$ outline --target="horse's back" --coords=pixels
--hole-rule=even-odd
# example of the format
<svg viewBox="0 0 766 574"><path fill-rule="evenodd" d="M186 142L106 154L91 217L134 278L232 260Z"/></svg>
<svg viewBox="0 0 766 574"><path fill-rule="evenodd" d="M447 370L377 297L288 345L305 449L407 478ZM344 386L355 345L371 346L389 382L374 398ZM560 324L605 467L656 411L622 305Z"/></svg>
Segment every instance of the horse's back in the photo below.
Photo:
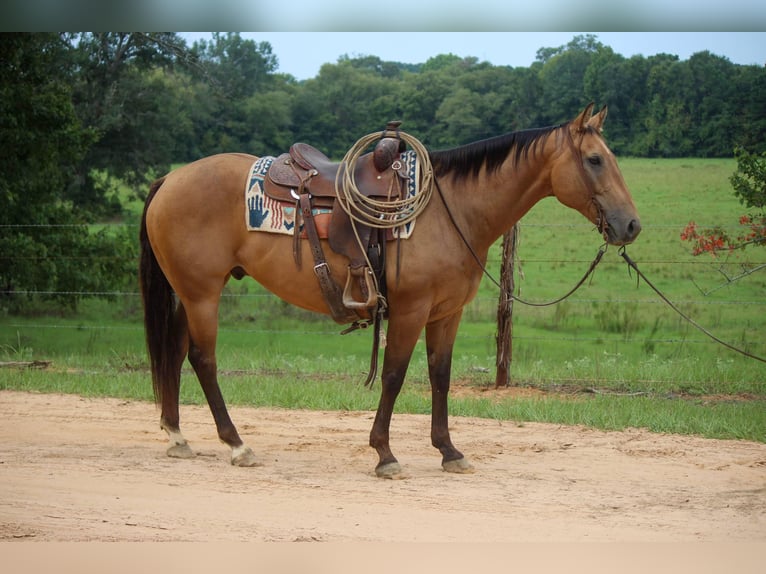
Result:
<svg viewBox="0 0 766 574"><path fill-rule="evenodd" d="M158 217L166 218L171 217L174 225L197 224L201 218L210 222L218 221L223 210L229 210L244 202L244 191L249 168L258 158L251 155L239 153L228 153L209 156L177 168L166 175L159 190L152 199L147 211L147 225L150 229L153 223L166 223L157 221Z"/></svg>
<svg viewBox="0 0 766 574"><path fill-rule="evenodd" d="M183 191L176 188L174 192L181 192L187 195L194 192L195 187L207 194L212 182L218 182L219 193L227 191L231 183L241 182L241 188L244 189L245 181L249 169L258 157L243 153L222 153L205 157L177 168L166 175L163 187L184 187Z"/></svg>
<svg viewBox="0 0 766 574"><path fill-rule="evenodd" d="M293 236L249 231L246 226L245 189L250 170L257 157L246 154L220 154L207 157L181 167L168 174L147 210L147 226L152 244L161 266L178 293L194 300L203 293L218 295L229 273L246 274L286 301L303 308L324 313L328 312L314 276L311 250L308 241L300 241L302 266L296 265L293 253ZM443 229L443 218L426 212L418 220L413 236L388 252L389 269L402 269L390 273L388 296L392 304L406 311L418 306L418 314L429 311L430 306L438 306L438 316L452 313L474 296L480 272L454 256L460 245L451 237L433 231ZM348 259L336 253L323 241L324 255L336 281L343 281L347 275ZM474 272L467 275L466 267ZM429 302L422 303L425 295Z"/></svg>

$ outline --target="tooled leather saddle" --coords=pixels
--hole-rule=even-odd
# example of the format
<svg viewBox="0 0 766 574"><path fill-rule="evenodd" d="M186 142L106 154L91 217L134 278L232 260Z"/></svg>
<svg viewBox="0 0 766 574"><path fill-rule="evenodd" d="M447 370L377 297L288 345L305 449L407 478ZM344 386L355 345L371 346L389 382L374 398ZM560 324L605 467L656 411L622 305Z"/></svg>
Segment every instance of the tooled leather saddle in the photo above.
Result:
<svg viewBox="0 0 766 574"><path fill-rule="evenodd" d="M386 231L357 221L338 205L337 191L343 180L347 166L344 162L333 162L322 152L307 143L294 143L289 151L275 158L264 180L263 190L266 195L280 202L294 202L296 206L296 223L294 235L293 251L297 266L301 266L300 226L301 222L314 259L314 269L325 300L335 321L343 324L379 318L380 304L385 305L385 255ZM407 176L398 160L405 146L398 134L399 122L389 122L372 151L360 156L353 166L353 179L358 191L367 197L382 201L400 199ZM344 289L335 281L327 264L312 210L318 208L332 209L328 231L328 244L333 251L348 258L349 264Z"/></svg>

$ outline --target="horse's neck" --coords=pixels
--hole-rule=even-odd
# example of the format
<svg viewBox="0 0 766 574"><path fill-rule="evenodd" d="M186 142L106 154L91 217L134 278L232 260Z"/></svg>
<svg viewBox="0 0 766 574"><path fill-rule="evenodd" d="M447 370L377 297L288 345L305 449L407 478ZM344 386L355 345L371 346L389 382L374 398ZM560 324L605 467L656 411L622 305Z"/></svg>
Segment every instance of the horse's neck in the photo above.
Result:
<svg viewBox="0 0 766 574"><path fill-rule="evenodd" d="M451 196L447 201L450 208L459 210L459 215L455 215L464 234L478 252L484 252L527 213L535 204L543 198L550 195L550 173L545 159L542 154L536 158L523 159L515 166L510 158L496 173L489 175L483 173L463 183L454 183L450 186Z"/></svg>

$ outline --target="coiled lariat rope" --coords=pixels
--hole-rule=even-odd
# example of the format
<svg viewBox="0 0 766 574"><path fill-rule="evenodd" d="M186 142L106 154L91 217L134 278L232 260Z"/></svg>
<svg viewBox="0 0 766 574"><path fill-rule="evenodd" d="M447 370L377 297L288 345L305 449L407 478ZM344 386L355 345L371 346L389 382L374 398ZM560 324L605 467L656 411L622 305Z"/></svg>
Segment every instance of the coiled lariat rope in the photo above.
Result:
<svg viewBox="0 0 766 574"><path fill-rule="evenodd" d="M405 225L415 220L422 212L430 200L433 189L433 172L428 151L417 139L404 132L396 130L387 130L367 135L359 140L347 153L342 161L336 177L335 186L338 203L351 219L374 228L391 229ZM380 200L365 196L358 188L355 179L356 160L368 150L370 144L386 137L401 139L416 152L419 163L419 176L415 194L409 197L399 198L400 186L396 175L392 180L388 199Z"/></svg>
<svg viewBox="0 0 766 574"><path fill-rule="evenodd" d="M352 229L369 269L373 267L359 234L356 223L379 229L396 229L414 221L423 211L430 201L434 185L433 169L428 151L419 140L402 131L389 129L370 134L359 139L355 145L347 152L336 175L335 186L337 202L352 220ZM364 195L359 189L355 180L355 170L357 161L368 149L371 144L387 137L400 139L414 151L419 162L418 179L413 196L400 197L401 183L397 174L392 177L387 199L381 201ZM373 273L372 278L382 307L387 307L387 302L381 292L377 277ZM390 169L401 169L401 160L397 158Z"/></svg>

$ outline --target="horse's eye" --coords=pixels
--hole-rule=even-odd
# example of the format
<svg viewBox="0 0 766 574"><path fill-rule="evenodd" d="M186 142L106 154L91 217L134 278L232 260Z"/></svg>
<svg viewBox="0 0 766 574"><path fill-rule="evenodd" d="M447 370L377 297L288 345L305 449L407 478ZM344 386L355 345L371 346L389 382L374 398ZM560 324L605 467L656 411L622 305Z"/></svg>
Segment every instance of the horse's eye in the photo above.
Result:
<svg viewBox="0 0 766 574"><path fill-rule="evenodd" d="M594 155L589 157L588 156L588 161L591 165L596 166L602 165L601 164L601 157L598 155Z"/></svg>

